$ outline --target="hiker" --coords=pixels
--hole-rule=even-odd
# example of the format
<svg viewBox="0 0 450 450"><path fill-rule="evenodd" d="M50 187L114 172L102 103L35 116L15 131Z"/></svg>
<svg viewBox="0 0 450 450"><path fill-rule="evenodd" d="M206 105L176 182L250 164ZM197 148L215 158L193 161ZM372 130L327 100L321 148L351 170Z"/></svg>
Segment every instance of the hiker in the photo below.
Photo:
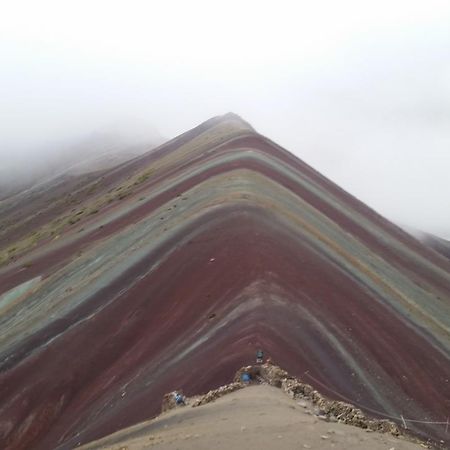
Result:
<svg viewBox="0 0 450 450"><path fill-rule="evenodd" d="M176 404L179 405L186 405L184 396L180 393L176 392L174 392L175 400Z"/></svg>
<svg viewBox="0 0 450 450"><path fill-rule="evenodd" d="M241 375L241 381L247 384L250 383L251 377L249 373L245 372Z"/></svg>
<svg viewBox="0 0 450 450"><path fill-rule="evenodd" d="M256 363L259 364L263 363L264 354L262 350L258 350L256 353Z"/></svg>

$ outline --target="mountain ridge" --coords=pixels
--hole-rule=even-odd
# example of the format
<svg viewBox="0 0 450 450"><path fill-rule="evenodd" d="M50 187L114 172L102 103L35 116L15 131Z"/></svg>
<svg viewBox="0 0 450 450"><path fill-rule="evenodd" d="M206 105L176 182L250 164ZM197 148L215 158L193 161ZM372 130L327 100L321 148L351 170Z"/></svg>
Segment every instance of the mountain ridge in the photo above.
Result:
<svg viewBox="0 0 450 450"><path fill-rule="evenodd" d="M211 119L142 156L111 169L74 191L75 204L61 202L41 224L40 237L33 245L24 240L35 224L17 212L19 247L0 269L0 315L1 335L0 391L6 400L0 414L3 425L0 441L14 448L65 448L103 436L156 414L162 394L177 386L192 394L224 383L262 347L294 376L305 372L343 394L389 414L407 409L410 417L442 419L449 407L450 389L446 375L450 370L450 263L335 185L299 159L255 131L233 113ZM419 424L413 430L437 441L446 437L442 427ZM3 230L7 242L13 227Z"/></svg>

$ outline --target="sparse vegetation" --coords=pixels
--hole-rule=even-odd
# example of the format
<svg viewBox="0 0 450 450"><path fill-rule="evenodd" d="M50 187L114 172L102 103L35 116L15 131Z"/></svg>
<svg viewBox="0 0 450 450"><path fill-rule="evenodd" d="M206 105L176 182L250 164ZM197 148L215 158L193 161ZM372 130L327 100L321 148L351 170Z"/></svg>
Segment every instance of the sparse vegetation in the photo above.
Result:
<svg viewBox="0 0 450 450"><path fill-rule="evenodd" d="M67 226L71 227L81 221L85 217L99 213L103 206L110 204L116 200L122 200L133 194L134 188L146 182L151 176L155 172L156 168L145 167L145 168L132 176L127 176L127 182L111 188L101 196L90 202L88 201L82 202L79 197L83 194L91 194L95 192L99 186L99 182L92 184L86 188L81 185L77 186L77 190L70 193L61 198L59 205L79 205L84 204L80 207L71 209L71 214L63 214L53 219L39 228L13 243L2 251L0 251L0 264L4 263L14 257L37 245L42 240L48 238L57 239ZM139 200L144 200L146 197L140 197ZM43 213L43 211L38 211L37 215ZM31 215L29 221L33 220Z"/></svg>
<svg viewBox="0 0 450 450"><path fill-rule="evenodd" d="M144 182L148 179L149 179L153 171L154 170L150 170L152 169L148 170L138 177L137 180L133 183L135 186L140 184Z"/></svg>

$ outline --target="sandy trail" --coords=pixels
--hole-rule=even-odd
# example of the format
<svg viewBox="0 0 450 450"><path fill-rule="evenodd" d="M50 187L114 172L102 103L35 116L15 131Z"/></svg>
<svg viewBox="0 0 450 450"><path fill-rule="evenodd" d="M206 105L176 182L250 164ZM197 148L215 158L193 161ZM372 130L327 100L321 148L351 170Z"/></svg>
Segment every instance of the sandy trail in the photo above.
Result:
<svg viewBox="0 0 450 450"><path fill-rule="evenodd" d="M332 449L403 450L424 448L417 444L386 434L370 432L351 426L323 421L312 413L314 406L306 401L297 401L290 398L277 388L266 385L258 385L239 390L220 398L214 402L197 408L179 407L152 420L118 432L80 448L86 449L100 449L131 450L149 448L156 450L227 450L240 448L250 450L275 449L279 450L308 449Z"/></svg>

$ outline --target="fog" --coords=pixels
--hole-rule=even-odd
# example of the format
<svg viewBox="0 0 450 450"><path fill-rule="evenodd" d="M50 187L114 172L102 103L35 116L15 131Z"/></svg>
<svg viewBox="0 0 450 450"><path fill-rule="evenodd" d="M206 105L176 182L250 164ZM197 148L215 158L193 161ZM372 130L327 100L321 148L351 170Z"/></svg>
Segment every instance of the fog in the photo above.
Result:
<svg viewBox="0 0 450 450"><path fill-rule="evenodd" d="M11 171L52 159L57 151L98 132L114 132L128 139L152 140L159 135L170 138L211 117L231 110L250 122L258 131L276 141L391 220L450 238L450 2L442 0L412 1L207 1L73 1L8 2L3 6L0 23L0 168Z"/></svg>

